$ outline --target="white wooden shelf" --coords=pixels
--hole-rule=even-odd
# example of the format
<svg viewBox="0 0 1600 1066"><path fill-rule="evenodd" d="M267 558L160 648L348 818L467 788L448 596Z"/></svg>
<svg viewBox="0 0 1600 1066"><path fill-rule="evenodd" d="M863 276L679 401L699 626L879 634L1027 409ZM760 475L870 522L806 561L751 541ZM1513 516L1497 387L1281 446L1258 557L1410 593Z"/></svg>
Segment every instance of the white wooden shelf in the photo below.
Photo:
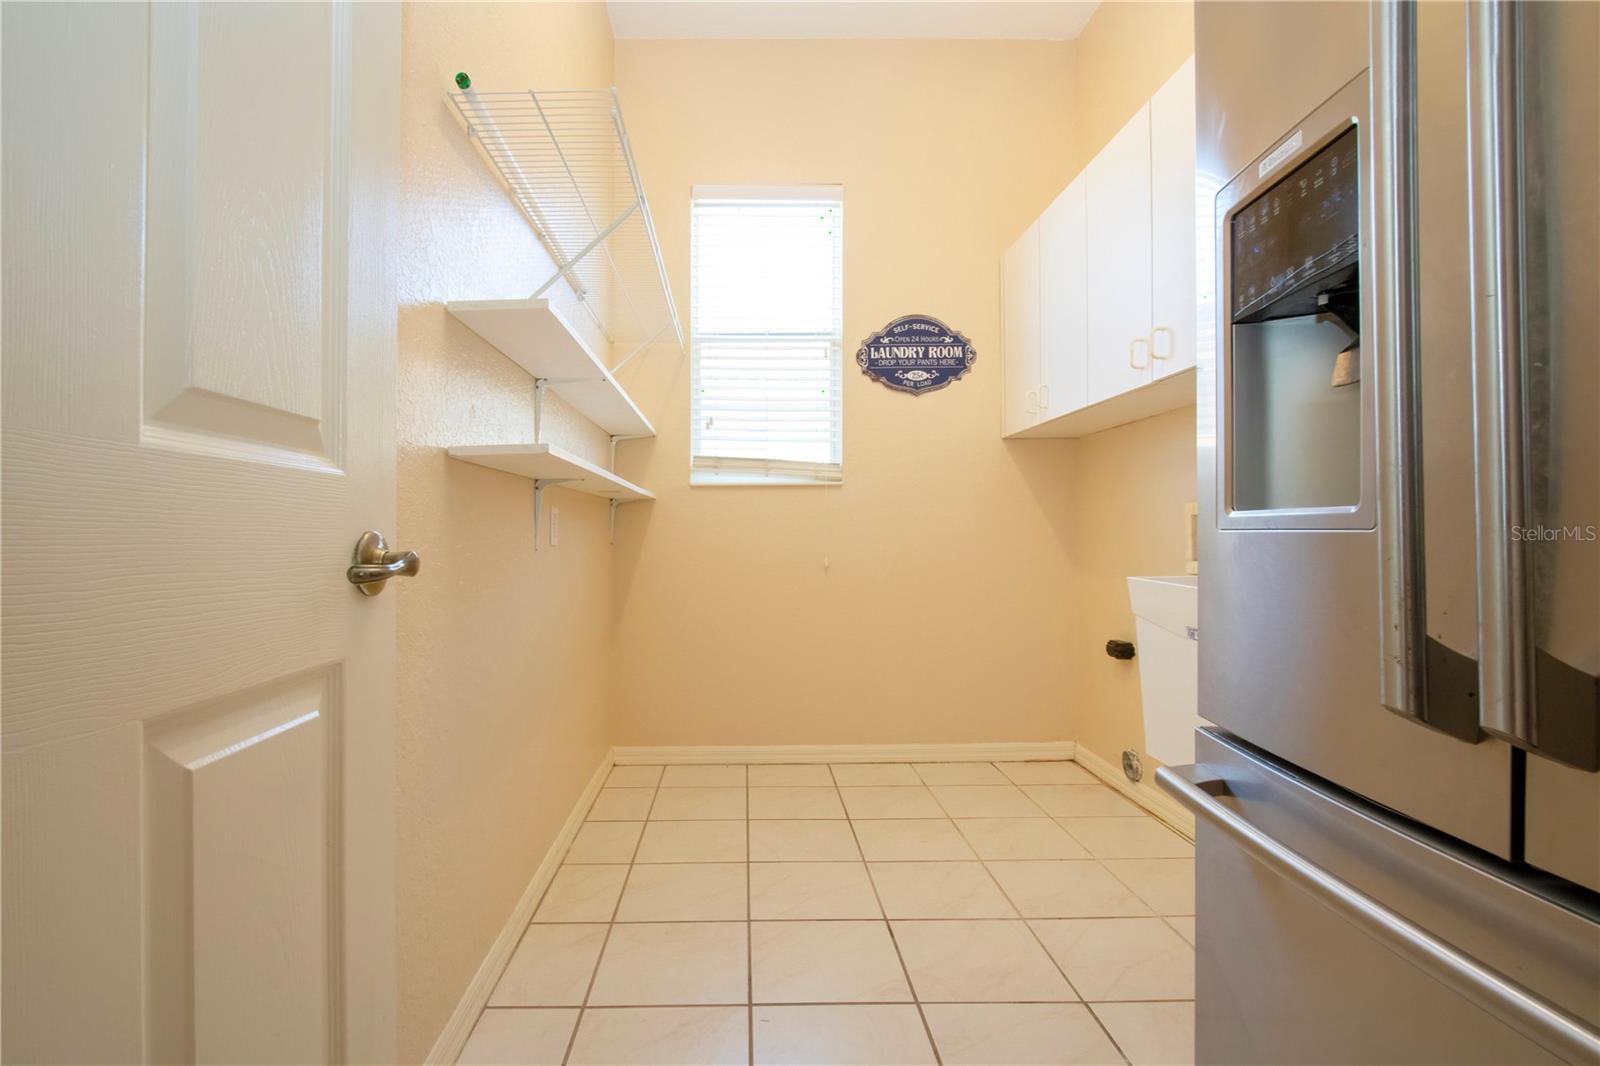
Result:
<svg viewBox="0 0 1600 1066"><path fill-rule="evenodd" d="M536 482L561 482L559 487L607 498L617 503L655 499L652 493L588 461L549 444L456 446L447 450L451 458L527 478Z"/></svg>
<svg viewBox="0 0 1600 1066"><path fill-rule="evenodd" d="M1102 401L1066 413L1026 429L1006 435L1006 439L1076 438L1194 404L1196 400L1195 368L1191 367Z"/></svg>
<svg viewBox="0 0 1600 1066"><path fill-rule="evenodd" d="M612 436L654 436L653 426L602 361L574 331L558 309L547 300L539 298L516 300L458 301L446 303L449 313L536 378L546 380L549 388Z"/></svg>

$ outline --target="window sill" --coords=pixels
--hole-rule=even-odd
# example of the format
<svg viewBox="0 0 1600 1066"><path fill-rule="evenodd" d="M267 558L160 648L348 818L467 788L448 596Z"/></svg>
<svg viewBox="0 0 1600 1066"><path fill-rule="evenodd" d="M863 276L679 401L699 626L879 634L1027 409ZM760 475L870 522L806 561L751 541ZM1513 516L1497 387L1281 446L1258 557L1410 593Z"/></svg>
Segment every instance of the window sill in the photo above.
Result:
<svg viewBox="0 0 1600 1066"><path fill-rule="evenodd" d="M754 476L742 474L714 474L696 471L691 473L689 484L691 488L718 487L760 487L777 486L800 487L838 487L842 485L842 478L827 480L788 476Z"/></svg>

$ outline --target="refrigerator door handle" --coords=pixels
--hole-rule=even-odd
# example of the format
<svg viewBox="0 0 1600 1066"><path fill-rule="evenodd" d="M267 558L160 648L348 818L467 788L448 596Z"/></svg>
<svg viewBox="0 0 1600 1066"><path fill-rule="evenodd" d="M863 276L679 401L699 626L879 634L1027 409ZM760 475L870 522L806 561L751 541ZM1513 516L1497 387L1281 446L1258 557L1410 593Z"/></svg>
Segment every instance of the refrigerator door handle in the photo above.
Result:
<svg viewBox="0 0 1600 1066"><path fill-rule="evenodd" d="M1473 346L1477 431L1477 507L1480 723L1484 729L1522 745L1535 746L1531 620L1528 616L1529 560L1526 545L1512 534L1528 525L1522 253L1521 145L1517 127L1520 81L1520 14L1512 1L1492 0L1471 6L1468 17L1468 133L1470 149L1471 247Z"/></svg>
<svg viewBox="0 0 1600 1066"><path fill-rule="evenodd" d="M1573 1063L1600 1061L1600 1035L1567 1011L1443 941L1265 833L1219 801L1231 793L1226 780L1210 775L1204 766L1158 767L1155 780L1190 811L1227 835L1255 859L1308 893L1311 897L1484 1010L1556 1056Z"/></svg>
<svg viewBox="0 0 1600 1066"><path fill-rule="evenodd" d="M1472 360L1475 398L1478 574L1479 722L1483 730L1545 757L1588 771L1600 770L1600 653L1592 609L1579 608L1597 573L1592 551L1593 471L1595 436L1579 440L1571 427L1592 422L1593 383L1579 369L1592 353L1560 333L1587 339L1593 331L1577 309L1579 278L1592 282L1595 257L1572 262L1574 247L1593 248L1584 238L1557 239L1551 234L1570 225L1565 196L1592 175L1592 163L1580 162L1583 174L1570 173L1565 157L1553 156L1562 137L1587 137L1540 124L1549 90L1542 51L1556 30L1539 7L1494 0L1469 6L1467 128L1470 147ZM1524 65L1524 54L1541 57Z"/></svg>
<svg viewBox="0 0 1600 1066"><path fill-rule="evenodd" d="M1383 651L1380 693L1384 707L1417 720L1428 721L1424 649L1426 622L1422 557L1421 452L1419 405L1419 310L1417 296L1417 14L1414 3L1375 2L1372 6L1374 133L1374 251L1377 330L1380 578ZM1473 739L1478 723L1454 730L1463 739Z"/></svg>

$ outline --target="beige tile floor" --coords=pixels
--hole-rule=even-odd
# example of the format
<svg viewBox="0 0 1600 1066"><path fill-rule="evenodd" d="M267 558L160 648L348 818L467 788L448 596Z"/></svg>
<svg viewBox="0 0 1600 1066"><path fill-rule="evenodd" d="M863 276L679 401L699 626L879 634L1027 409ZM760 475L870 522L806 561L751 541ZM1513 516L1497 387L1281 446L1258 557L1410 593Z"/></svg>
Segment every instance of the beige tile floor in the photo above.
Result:
<svg viewBox="0 0 1600 1066"><path fill-rule="evenodd" d="M459 1058L464 1064L1119 1064L1177 1066L1193 1062L1194 853L1188 843L1072 763L617 767L594 804Z"/></svg>

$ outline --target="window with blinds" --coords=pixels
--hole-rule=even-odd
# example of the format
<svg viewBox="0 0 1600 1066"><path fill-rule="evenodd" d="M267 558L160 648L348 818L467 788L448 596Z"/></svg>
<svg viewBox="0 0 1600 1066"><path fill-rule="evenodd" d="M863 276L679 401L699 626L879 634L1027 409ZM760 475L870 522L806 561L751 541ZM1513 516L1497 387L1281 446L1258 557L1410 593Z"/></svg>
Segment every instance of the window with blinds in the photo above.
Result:
<svg viewBox="0 0 1600 1066"><path fill-rule="evenodd" d="M692 336L691 483L838 483L842 477L842 192L838 186L732 188L696 186L692 200L691 332Z"/></svg>

